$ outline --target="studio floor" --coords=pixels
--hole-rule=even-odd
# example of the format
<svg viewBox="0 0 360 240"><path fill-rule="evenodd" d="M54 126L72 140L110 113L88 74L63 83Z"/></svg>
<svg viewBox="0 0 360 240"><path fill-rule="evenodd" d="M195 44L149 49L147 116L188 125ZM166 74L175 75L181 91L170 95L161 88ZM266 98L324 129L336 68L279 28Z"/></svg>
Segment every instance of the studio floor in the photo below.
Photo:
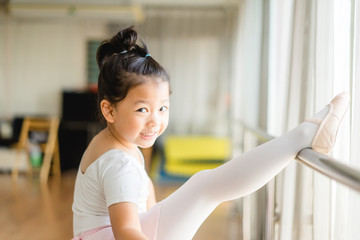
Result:
<svg viewBox="0 0 360 240"><path fill-rule="evenodd" d="M48 184L41 185L36 177L19 176L17 180L12 180L10 174L4 173L0 174L0 232L0 239L15 240L43 240L41 239L61 240L72 239L72 216L71 207L73 196L73 191L76 173L75 171L68 171L63 173L61 178L54 178L50 177ZM230 214L234 206L232 202L227 202L220 205L209 217L203 224L193 239L197 240L241 239L237 236L240 220ZM154 183L158 200L163 199L179 187L179 183L166 183L158 184Z"/></svg>

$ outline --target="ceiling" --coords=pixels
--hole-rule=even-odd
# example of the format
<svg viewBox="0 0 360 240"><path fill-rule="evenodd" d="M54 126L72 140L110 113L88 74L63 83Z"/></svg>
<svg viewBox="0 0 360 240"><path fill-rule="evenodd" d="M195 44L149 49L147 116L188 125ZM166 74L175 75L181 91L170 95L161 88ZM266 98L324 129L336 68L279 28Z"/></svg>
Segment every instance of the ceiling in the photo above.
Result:
<svg viewBox="0 0 360 240"><path fill-rule="evenodd" d="M142 21L145 15L145 11L149 9L162 9L166 8L173 9L222 9L239 1L240 0L0 0L0 5L4 11L5 15L17 18L49 18L53 19L58 18L76 18L117 19L137 21Z"/></svg>
<svg viewBox="0 0 360 240"><path fill-rule="evenodd" d="M120 6L129 5L152 6L175 7L183 6L190 7L222 7L237 0L0 0L0 3L3 5L7 4L12 5L74 5L84 5L107 6Z"/></svg>

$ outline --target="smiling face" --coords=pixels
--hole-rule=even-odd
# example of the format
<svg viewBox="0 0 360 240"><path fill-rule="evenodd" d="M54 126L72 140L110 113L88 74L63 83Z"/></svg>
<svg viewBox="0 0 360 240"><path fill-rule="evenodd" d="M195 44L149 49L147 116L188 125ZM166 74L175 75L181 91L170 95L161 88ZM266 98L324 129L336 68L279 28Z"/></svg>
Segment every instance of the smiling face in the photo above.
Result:
<svg viewBox="0 0 360 240"><path fill-rule="evenodd" d="M149 78L147 81L129 90L127 96L121 101L112 106L111 109L112 118L107 118L109 129L119 142L124 146L129 149L139 146L145 148L152 146L157 138L164 132L168 125L169 113L169 83L160 79L153 79Z"/></svg>

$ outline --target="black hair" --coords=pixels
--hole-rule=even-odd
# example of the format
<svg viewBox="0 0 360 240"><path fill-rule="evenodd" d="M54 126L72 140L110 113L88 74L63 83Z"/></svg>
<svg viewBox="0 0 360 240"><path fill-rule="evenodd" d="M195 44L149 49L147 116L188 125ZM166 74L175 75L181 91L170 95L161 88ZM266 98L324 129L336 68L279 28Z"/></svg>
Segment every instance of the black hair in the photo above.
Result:
<svg viewBox="0 0 360 240"><path fill-rule="evenodd" d="M111 104L115 104L126 97L130 89L144 83L150 77L153 79L158 79L169 82L169 75L165 69L153 58L149 54L146 44L140 39L138 39L138 34L131 26L120 31L110 39L102 42L97 51L97 61L100 71L98 79L98 107L103 99L108 100Z"/></svg>

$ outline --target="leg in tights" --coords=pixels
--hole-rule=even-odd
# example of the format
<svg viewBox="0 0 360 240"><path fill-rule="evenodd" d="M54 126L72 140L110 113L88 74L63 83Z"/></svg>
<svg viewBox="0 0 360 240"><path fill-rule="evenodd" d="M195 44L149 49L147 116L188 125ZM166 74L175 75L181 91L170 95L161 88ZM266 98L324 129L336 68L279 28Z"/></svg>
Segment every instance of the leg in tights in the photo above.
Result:
<svg viewBox="0 0 360 240"><path fill-rule="evenodd" d="M221 166L215 169L202 171L190 178L186 183L170 196L162 201L159 216L157 236L158 240L174 239L185 240L190 240L203 222L218 205L223 202L241 197L257 190L269 181L276 175L294 159L299 151L306 147L310 147L312 139L318 126L316 124L305 122L290 132L282 136L257 147L250 151L242 155L235 158Z"/></svg>
<svg viewBox="0 0 360 240"><path fill-rule="evenodd" d="M157 239L160 240L190 240L203 222L208 216L220 203L241 197L257 190L269 181L294 159L299 151L305 148L313 146L322 151L332 146L336 136L337 129L342 118L346 111L349 102L348 95L341 94L333 100L331 104L313 116L311 122L304 122L294 129L280 137L263 144L244 154L237 157L215 169L202 171L190 178L186 183L170 196L159 203L157 215Z"/></svg>
<svg viewBox="0 0 360 240"><path fill-rule="evenodd" d="M295 129L284 135L255 148L247 153L235 158L219 167L215 169L202 171L196 174L188 180L185 184L172 194L161 202L157 204L147 212L140 214L140 218L143 231L150 240L188 240L192 239L198 229L203 222L216 207L222 202L242 197L258 189L269 181L294 159L297 153L302 149L310 146L318 125L306 122L301 124ZM113 239L112 227L107 227L88 236L80 239Z"/></svg>

